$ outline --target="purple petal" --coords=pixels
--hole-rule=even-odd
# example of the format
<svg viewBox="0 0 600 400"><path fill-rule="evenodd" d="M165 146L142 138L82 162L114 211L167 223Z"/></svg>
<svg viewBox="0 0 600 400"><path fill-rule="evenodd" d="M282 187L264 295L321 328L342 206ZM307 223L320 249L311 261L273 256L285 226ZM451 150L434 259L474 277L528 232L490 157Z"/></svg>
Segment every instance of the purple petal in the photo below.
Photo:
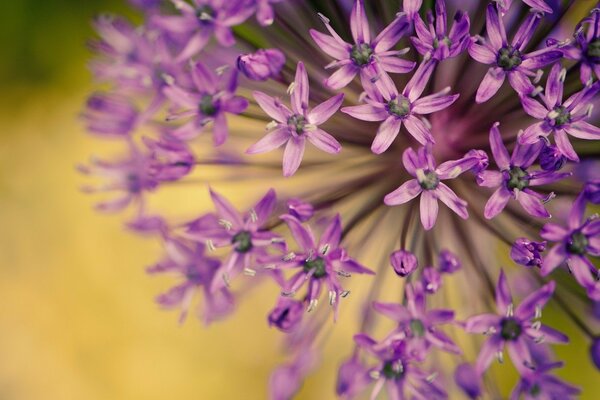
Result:
<svg viewBox="0 0 600 400"><path fill-rule="evenodd" d="M490 49L486 46L477 44L472 41L468 48L468 52L471 57L477 61L481 63L489 65L496 62L496 54Z"/></svg>
<svg viewBox="0 0 600 400"><path fill-rule="evenodd" d="M494 4L489 4L486 10L486 30L491 43L494 49L499 49L504 46L507 42L506 34L503 23L495 8Z"/></svg>
<svg viewBox="0 0 600 400"><path fill-rule="evenodd" d="M315 247L315 241L314 237L310 228L304 226L294 217L286 214L279 217L285 221L296 242L301 249L307 252L312 251Z"/></svg>
<svg viewBox="0 0 600 400"><path fill-rule="evenodd" d="M555 140L557 147L564 156L573 161L578 162L579 158L572 146L565 131L561 129L555 130Z"/></svg>
<svg viewBox="0 0 600 400"><path fill-rule="evenodd" d="M419 66L415 72L413 76L409 81L405 87L403 94L412 102L416 101L421 95L427 84L436 64L435 60L432 59L428 60L424 60Z"/></svg>
<svg viewBox="0 0 600 400"><path fill-rule="evenodd" d="M476 99L476 103L481 103L485 102L495 95L499 89L504 81L506 74L500 67L494 67L489 69L477 90Z"/></svg>
<svg viewBox="0 0 600 400"><path fill-rule="evenodd" d="M287 120L289 116L293 113L284 105L277 99L258 91L254 91L253 96L258 104L270 117L279 122L287 124Z"/></svg>
<svg viewBox="0 0 600 400"><path fill-rule="evenodd" d="M520 96L522 106L525 112L531 116L538 119L544 119L548 113L548 110L537 101L532 98L528 96Z"/></svg>
<svg viewBox="0 0 600 400"><path fill-rule="evenodd" d="M406 73L411 71L415 67L416 63L411 61L402 59L395 55L393 56L380 56L378 59L378 65L382 70L393 73Z"/></svg>
<svg viewBox="0 0 600 400"><path fill-rule="evenodd" d="M545 122L547 121L543 121L534 124L525 129L524 131L519 134L518 139L519 144L525 145L529 144L533 144L539 141L541 137L547 137L551 131L551 127Z"/></svg>
<svg viewBox="0 0 600 400"><path fill-rule="evenodd" d="M210 190L210 195L213 202L217 211L218 216L223 219L233 224L233 226L238 228L243 226L243 222L238 211L231 205L228 200L211 189Z"/></svg>
<svg viewBox="0 0 600 400"><path fill-rule="evenodd" d="M308 123L316 125L320 125L329 119L339 108L342 103L344 98L344 94L339 94L320 104L311 110L308 114Z"/></svg>
<svg viewBox="0 0 600 400"><path fill-rule="evenodd" d="M584 121L578 121L565 127L566 132L571 135L578 138L583 139L592 140L596 140L600 139L600 128L599 128Z"/></svg>
<svg viewBox="0 0 600 400"><path fill-rule="evenodd" d="M336 90L341 89L350 83L354 78L360 69L353 64L347 64L342 67L325 80L324 84L331 89Z"/></svg>
<svg viewBox="0 0 600 400"><path fill-rule="evenodd" d="M538 142L530 145L522 145L517 143L513 149L513 153L511 157L511 165L516 166L523 168L527 168L533 164L537 158L542 148L543 144L539 140Z"/></svg>
<svg viewBox="0 0 600 400"><path fill-rule="evenodd" d="M386 195L384 199L384 203L389 206L397 205L405 203L415 198L418 194L422 192L422 188L416 179L413 179L408 181L403 184L398 188L392 192Z"/></svg>
<svg viewBox="0 0 600 400"><path fill-rule="evenodd" d="M293 91L291 99L292 108L296 114L304 115L308 107L309 86L308 77L306 70L302 62L298 62L296 72L294 83Z"/></svg>
<svg viewBox="0 0 600 400"><path fill-rule="evenodd" d="M528 213L533 216L541 218L550 218L550 215L543 205L540 199L536 196L531 193L533 193L530 189L526 189L519 192L516 196L517 200L525 210Z"/></svg>
<svg viewBox="0 0 600 400"><path fill-rule="evenodd" d="M520 338L513 341L507 341L507 349L510 357L516 369L521 373L526 373L530 371L533 365L531 355L528 347L526 343L524 338Z"/></svg>
<svg viewBox="0 0 600 400"><path fill-rule="evenodd" d="M438 211L438 202L435 196L431 191L425 190L421 192L420 207L420 216L422 224L425 230L429 230L433 228L437 219Z"/></svg>
<svg viewBox="0 0 600 400"><path fill-rule="evenodd" d="M511 196L511 192L504 186L500 186L488 200L485 206L484 213L484 217L487 219L491 219L498 215L505 207Z"/></svg>
<svg viewBox="0 0 600 400"><path fill-rule="evenodd" d="M413 149L409 147L403 153L402 158L403 164L408 173L413 176L416 176L416 170L425 167L419 163L419 159L417 154Z"/></svg>
<svg viewBox="0 0 600 400"><path fill-rule="evenodd" d="M527 70L534 70L539 69L547 65L557 61L562 57L562 52L558 51L548 51L547 49L543 49L529 54L527 58L523 60L519 68Z"/></svg>
<svg viewBox="0 0 600 400"><path fill-rule="evenodd" d="M499 124L498 122L495 122L490 130L489 138L491 150L495 160L500 170L507 170L510 166L510 159L509 154L506 148L503 143L502 137L498 128Z"/></svg>
<svg viewBox="0 0 600 400"><path fill-rule="evenodd" d="M506 277L502 269L501 269L498 280L496 288L496 306L499 314L506 315L508 309L513 303L512 298Z"/></svg>
<svg viewBox="0 0 600 400"><path fill-rule="evenodd" d="M526 18L520 26L518 30L514 36L512 42L512 47L520 51L521 51L525 48L532 36L536 28L539 24L541 20L541 15L537 13L529 13Z"/></svg>
<svg viewBox="0 0 600 400"><path fill-rule="evenodd" d="M306 138L316 147L327 153L332 154L336 154L340 152L342 147L338 141L332 136L328 133L322 130L317 128L317 129L309 131L305 133Z"/></svg>
<svg viewBox="0 0 600 400"><path fill-rule="evenodd" d="M528 95L532 93L535 88L528 77L523 73L517 70L509 71L508 75L509 83L518 94L523 95Z"/></svg>
<svg viewBox="0 0 600 400"><path fill-rule="evenodd" d="M433 137L431 133L427 127L421 120L414 116L410 114L404 121L405 126L407 130L420 144L425 145L428 143L434 143Z"/></svg>
<svg viewBox="0 0 600 400"><path fill-rule="evenodd" d="M213 124L213 141L215 146L219 146L223 144L226 140L228 136L228 129L226 117L224 113L219 113L215 118Z"/></svg>
<svg viewBox="0 0 600 400"><path fill-rule="evenodd" d="M279 128L271 132L270 132L257 142L248 148L246 151L247 154L255 154L267 152L275 149L283 145L291 136L287 127L283 128Z"/></svg>
<svg viewBox="0 0 600 400"><path fill-rule="evenodd" d="M419 114L429 114L446 108L455 102L458 98L459 94L444 96L442 96L438 93L423 97L417 100L413 103L412 112Z"/></svg>
<svg viewBox="0 0 600 400"><path fill-rule="evenodd" d="M324 34L313 29L310 29L309 32L311 36L316 43L319 48L332 57L339 60L347 59L349 56L349 49L342 45L332 37L328 35Z"/></svg>
<svg viewBox="0 0 600 400"><path fill-rule="evenodd" d="M343 107L340 111L351 116L357 119L365 121L380 121L384 120L389 117L389 114L385 108L381 107L376 107L369 104L354 106L347 107Z"/></svg>
<svg viewBox="0 0 600 400"><path fill-rule="evenodd" d="M578 283L583 287L589 291L594 289L597 281L591 271L597 271L591 262L582 256L571 256L568 260L567 264L568 264L570 270Z"/></svg>
<svg viewBox="0 0 600 400"><path fill-rule="evenodd" d="M198 91L203 92L214 93L217 89L216 85L217 81L215 74L210 71L200 62L196 62L191 70L191 74L194 84L198 90Z"/></svg>
<svg viewBox="0 0 600 400"><path fill-rule="evenodd" d="M283 160L283 175L286 177L292 176L296 172L299 167L303 157L305 146L305 142L304 138L297 137L291 137L288 141L284 151Z"/></svg>
<svg viewBox="0 0 600 400"><path fill-rule="evenodd" d="M356 0L353 8L351 12L350 20L350 24L352 35L354 39L357 44L370 42L370 33L369 26L365 11L364 4L364 0Z"/></svg>
<svg viewBox="0 0 600 400"><path fill-rule="evenodd" d="M560 243L552 247L546 256L543 258L540 272L542 276L545 276L552 272L558 266L563 263L567 256L564 244Z"/></svg>
<svg viewBox="0 0 600 400"><path fill-rule="evenodd" d="M515 310L515 316L521 320L528 320L532 319L536 313L536 308L539 309L543 308L553 295L556 285L553 280L534 292L528 295Z"/></svg>
<svg viewBox="0 0 600 400"><path fill-rule="evenodd" d="M497 171L486 170L476 175L477 183L479 186L488 187L497 187L503 183L504 179L502 172Z"/></svg>
<svg viewBox="0 0 600 400"><path fill-rule="evenodd" d="M469 333L484 334L482 333L491 332L492 328L496 328L500 321L501 317L495 314L483 314L468 318L465 322L465 331Z"/></svg>
<svg viewBox="0 0 600 400"><path fill-rule="evenodd" d="M553 66L548 76L546 84L545 96L546 104L548 108L552 109L557 106L562 99L563 95L563 85L564 87L563 77L562 68L560 63L553 64ZM564 73L566 74L566 69Z"/></svg>
<svg viewBox="0 0 600 400"><path fill-rule="evenodd" d="M405 35L410 28L410 25L408 19L405 15L397 17L377 36L373 42L375 53L385 52L397 44L401 37Z"/></svg>
<svg viewBox="0 0 600 400"><path fill-rule="evenodd" d="M491 363L497 355L498 352L502 350L503 341L499 338L501 337L495 335L489 338L484 344L480 350L476 363L475 367L476 373L480 376L485 372Z"/></svg>
<svg viewBox="0 0 600 400"><path fill-rule="evenodd" d="M543 340L544 343L561 344L565 344L569 342L569 337L561 332L545 325L541 325L537 330L531 328L527 330L527 333L535 337L540 338L537 340Z"/></svg>
<svg viewBox="0 0 600 400"><path fill-rule="evenodd" d="M540 236L544 239L555 242L562 241L569 232L563 227L554 223L546 223L540 231Z"/></svg>
<svg viewBox="0 0 600 400"><path fill-rule="evenodd" d="M411 318L411 314L405 307L400 304L395 303L391 303L373 302L372 305L373 309L379 313L393 320L398 322L402 322L407 320Z"/></svg>
<svg viewBox="0 0 600 400"><path fill-rule="evenodd" d="M276 204L276 194L274 190L270 189L267 193L253 208L256 214L257 218L254 226L261 227L267 220L273 211Z"/></svg>
<svg viewBox="0 0 600 400"><path fill-rule="evenodd" d="M391 145L398 134L403 121L393 116L390 116L381 124L378 130L371 147L372 152L376 154L380 154L387 150Z"/></svg>
<svg viewBox="0 0 600 400"><path fill-rule="evenodd" d="M321 236L319 244L319 248L328 245L332 249L337 249L340 243L342 232L341 219L339 214L336 215L327 227Z"/></svg>
<svg viewBox="0 0 600 400"><path fill-rule="evenodd" d="M438 197L442 202L463 219L467 219L469 215L467 209L467 202L457 196L448 186L443 183L439 183L439 184L435 191Z"/></svg>

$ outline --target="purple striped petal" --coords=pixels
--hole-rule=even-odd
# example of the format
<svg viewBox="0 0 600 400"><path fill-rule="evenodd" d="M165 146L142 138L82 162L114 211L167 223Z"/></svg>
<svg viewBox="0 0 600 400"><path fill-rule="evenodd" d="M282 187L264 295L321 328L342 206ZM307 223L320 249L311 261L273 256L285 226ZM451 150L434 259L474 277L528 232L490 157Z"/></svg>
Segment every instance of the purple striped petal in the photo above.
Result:
<svg viewBox="0 0 600 400"><path fill-rule="evenodd" d="M552 129L545 121L541 121L530 126L523 131L518 135L518 143L522 145L528 145L533 144L539 142L541 137L547 137Z"/></svg>
<svg viewBox="0 0 600 400"><path fill-rule="evenodd" d="M494 335L487 340L480 349L475 366L475 369L478 375L481 376L489 366L496 357L498 352L502 350L503 342L498 335Z"/></svg>
<svg viewBox="0 0 600 400"><path fill-rule="evenodd" d="M563 239L568 233L567 229L557 224L553 223L546 223L540 231L540 236L544 239L555 242L562 241Z"/></svg>
<svg viewBox="0 0 600 400"><path fill-rule="evenodd" d="M578 162L579 158L577 154L573 148L569 140L567 135L563 129L556 130L554 135L555 139L556 145L559 150L564 156L573 161Z"/></svg>
<svg viewBox="0 0 600 400"><path fill-rule="evenodd" d="M365 11L364 4L364 0L356 0L350 16L350 24L352 35L354 39L357 44L370 42L370 33L369 26Z"/></svg>
<svg viewBox="0 0 600 400"><path fill-rule="evenodd" d="M338 60L343 60L349 58L349 48L342 45L332 37L328 35L324 34L313 29L310 29L309 32L311 36L319 48L330 56Z"/></svg>
<svg viewBox="0 0 600 400"><path fill-rule="evenodd" d="M293 91L291 99L292 108L296 114L304 115L306 110L308 109L308 105L309 85L307 72L303 63L304 62L298 62L296 72L294 83Z"/></svg>
<svg viewBox="0 0 600 400"><path fill-rule="evenodd" d="M563 243L559 243L552 247L548 253L543 258L540 272L543 277L549 274L565 260L567 256L567 254Z"/></svg>
<svg viewBox="0 0 600 400"><path fill-rule="evenodd" d="M384 197L384 203L389 206L403 204L413 199L420 194L423 190L419 183L416 179L411 179L403 184L398 188Z"/></svg>
<svg viewBox="0 0 600 400"><path fill-rule="evenodd" d="M331 249L338 249L341 238L342 232L341 219L339 214L336 215L327 227L320 238L319 247L320 248L328 244Z"/></svg>
<svg viewBox="0 0 600 400"><path fill-rule="evenodd" d="M389 114L385 108L381 107L376 107L372 105L368 104L346 107L341 108L341 112L349 115L357 119L365 121L381 121L387 119L389 116Z"/></svg>
<svg viewBox="0 0 600 400"><path fill-rule="evenodd" d="M315 125L320 125L329 119L339 108L342 103L344 98L344 94L339 94L320 104L311 110L308 114L308 122Z"/></svg>
<svg viewBox="0 0 600 400"><path fill-rule="evenodd" d="M325 80L324 84L331 89L336 90L341 89L349 84L359 72L359 68L352 64L347 64L342 67Z"/></svg>
<svg viewBox="0 0 600 400"><path fill-rule="evenodd" d="M223 219L233 224L233 228L239 228L243 226L243 221L239 213L231 204L228 200L211 189L210 190L210 195L213 202L215 206L218 216Z"/></svg>
<svg viewBox="0 0 600 400"><path fill-rule="evenodd" d="M483 314L478 316L469 317L465 322L465 331L469 333L483 334L483 333L491 331L491 328L495 328L499 323L501 317L495 314Z"/></svg>
<svg viewBox="0 0 600 400"><path fill-rule="evenodd" d="M217 81L217 77L200 62L196 62L193 66L191 70L191 74L194 84L198 90L198 91L203 92L214 93L217 89L216 85Z"/></svg>
<svg viewBox="0 0 600 400"><path fill-rule="evenodd" d="M519 191L516 197L517 200L525 210L530 215L541 218L550 218L550 214L545 208L541 200L537 196L533 194L534 192L529 189L522 190L524 191Z"/></svg>
<svg viewBox="0 0 600 400"><path fill-rule="evenodd" d="M536 308L540 309L543 308L553 295L556 285L554 281L552 281L527 296L515 310L515 317L521 320L528 320L533 319L536 313Z"/></svg>
<svg viewBox="0 0 600 400"><path fill-rule="evenodd" d="M276 204L276 194L274 189L270 189L260 201L253 208L257 218L256 219L255 226L259 227L263 225L267 220L273 211Z"/></svg>
<svg viewBox="0 0 600 400"><path fill-rule="evenodd" d="M568 134L581 139L594 140L600 139L600 128L599 128L584 121L578 121L569 125L564 128Z"/></svg>
<svg viewBox="0 0 600 400"><path fill-rule="evenodd" d="M415 67L416 63L411 61L402 59L396 56L380 56L377 62L380 68L385 71L393 73L406 73L411 71Z"/></svg>
<svg viewBox="0 0 600 400"><path fill-rule="evenodd" d="M413 103L412 112L419 114L428 114L447 108L457 100L459 96L459 94L445 96L440 94L438 93L423 97L417 100Z"/></svg>
<svg viewBox="0 0 600 400"><path fill-rule="evenodd" d="M412 318L410 313L407 308L400 304L392 303L372 302L372 308L379 313L397 322L401 322L406 321Z"/></svg>
<svg viewBox="0 0 600 400"><path fill-rule="evenodd" d="M467 219L469 215L467 209L467 202L457 196L448 186L443 183L439 183L438 187L435 190L437 197L453 211L463 219Z"/></svg>
<svg viewBox="0 0 600 400"><path fill-rule="evenodd" d="M549 109L552 109L559 104L562 99L563 95L564 78L566 75L566 69L563 74L561 64L556 62L553 66L548 76L546 84L546 89L544 94L546 100L546 104Z"/></svg>
<svg viewBox="0 0 600 400"><path fill-rule="evenodd" d="M506 315L508 309L513 303L512 297L504 271L501 268L496 288L496 297L495 295L496 302L496 306L498 313L502 315Z"/></svg>
<svg viewBox="0 0 600 400"><path fill-rule="evenodd" d="M279 128L271 132L270 132L257 142L248 148L246 151L247 154L255 154L267 152L275 149L283 145L291 136L288 127L284 128Z"/></svg>
<svg viewBox="0 0 600 400"><path fill-rule="evenodd" d="M425 167L419 163L418 155L413 149L409 147L403 153L402 158L403 164L408 173L413 176L416 176L416 170Z"/></svg>
<svg viewBox="0 0 600 400"><path fill-rule="evenodd" d="M532 98L528 96L520 96L521 103L525 112L529 115L535 118L540 119L544 119L548 113L548 110L537 101Z"/></svg>
<svg viewBox="0 0 600 400"><path fill-rule="evenodd" d="M340 152L342 147L338 141L332 136L328 133L322 130L317 128L317 129L305 132L305 135L310 142L316 147L325 152L332 154L336 154Z"/></svg>
<svg viewBox="0 0 600 400"><path fill-rule="evenodd" d="M270 96L262 92L254 91L253 96L257 103L263 110L270 117L277 121L282 123L287 124L287 119L293 114L290 110L277 99Z"/></svg>
<svg viewBox="0 0 600 400"><path fill-rule="evenodd" d="M528 43L541 20L541 15L537 13L529 13L526 18L520 26L518 30L514 36L512 42L512 47L516 48L517 50L522 51Z"/></svg>
<svg viewBox="0 0 600 400"><path fill-rule="evenodd" d="M476 103L481 103L485 102L495 95L499 89L502 85L504 81L506 74L500 67L494 67L489 69L484 78L480 84L477 91L476 98Z"/></svg>
<svg viewBox="0 0 600 400"><path fill-rule="evenodd" d="M514 148L511 158L511 165L516 166L523 168L527 168L533 164L537 158L543 146L543 142L537 141L539 142L529 145L521 145L517 143Z"/></svg>
<svg viewBox="0 0 600 400"><path fill-rule="evenodd" d="M488 200L485 206L484 213L484 217L487 219L491 219L498 215L506 206L511 196L511 192L504 186L498 188Z"/></svg>
<svg viewBox="0 0 600 400"><path fill-rule="evenodd" d="M507 44L506 32L502 21L496 10L495 6L492 4L488 4L486 11L486 30L491 43L494 49L499 49Z"/></svg>
<svg viewBox="0 0 600 400"><path fill-rule="evenodd" d="M405 126L407 130L420 144L425 145L428 143L435 143L434 139L431 133L425 124L419 119L413 115L409 115L404 121Z"/></svg>
<svg viewBox="0 0 600 400"><path fill-rule="evenodd" d="M508 352L511 359L515 367L520 373L524 374L531 371L531 366L533 365L531 355L528 347L523 337L513 341L507 341L506 343Z"/></svg>
<svg viewBox="0 0 600 400"><path fill-rule="evenodd" d="M416 101L421 95L427 84L436 64L435 60L432 59L428 60L424 60L419 66L415 72L413 76L409 81L405 87L403 94L412 102Z"/></svg>
<svg viewBox="0 0 600 400"><path fill-rule="evenodd" d="M296 242L301 249L306 252L309 252L315 249L315 240L312 232L309 227L304 226L294 217L288 214L283 214L280 218L284 220Z"/></svg>
<svg viewBox="0 0 600 400"><path fill-rule="evenodd" d="M380 154L387 150L391 145L397 136L399 131L403 121L393 116L390 116L381 124L378 130L374 140L371 146L372 152L376 154Z"/></svg>
<svg viewBox="0 0 600 400"><path fill-rule="evenodd" d="M534 87L529 78L525 74L518 70L514 70L509 72L508 73L508 79L510 84L517 93L521 95L528 95L532 93L535 88Z"/></svg>
<svg viewBox="0 0 600 400"><path fill-rule="evenodd" d="M439 208L437 199L432 191L425 190L421 192L420 207L420 216L421 222L425 230L429 230L433 228L437 219L438 212L438 208Z"/></svg>
<svg viewBox="0 0 600 400"><path fill-rule="evenodd" d="M503 183L504 179L502 172L497 171L486 170L476 175L477 185L485 187L497 187Z"/></svg>
<svg viewBox="0 0 600 400"><path fill-rule="evenodd" d="M562 52L558 51L550 51L543 49L530 54L524 59L519 68L527 70L536 70L554 62L558 61L562 56Z"/></svg>
<svg viewBox="0 0 600 400"><path fill-rule="evenodd" d="M224 113L219 113L215 118L213 124L213 142L215 146L219 146L223 144L226 140L228 136L228 130L227 121Z"/></svg>
<svg viewBox="0 0 600 400"><path fill-rule="evenodd" d="M589 260L582 256L575 255L570 257L567 262L569 268L577 282L583 287L589 291L594 289L597 281L592 273L593 270L595 275L597 270Z"/></svg>
<svg viewBox="0 0 600 400"><path fill-rule="evenodd" d="M477 44L472 41L468 48L468 52L471 57L477 61L481 63L489 65L496 62L497 57L495 53L486 46Z"/></svg>
<svg viewBox="0 0 600 400"><path fill-rule="evenodd" d="M284 151L283 160L283 175L286 177L292 176L296 172L299 167L303 157L305 146L305 142L304 138L298 137L291 137L288 141Z"/></svg>
<svg viewBox="0 0 600 400"><path fill-rule="evenodd" d="M410 28L410 25L408 19L405 15L397 17L377 36L373 42L375 54L387 51L398 43L401 37L405 35Z"/></svg>
<svg viewBox="0 0 600 400"><path fill-rule="evenodd" d="M491 150L495 160L500 170L507 170L510 166L510 159L509 154L503 142L500 132L498 128L500 122L495 122L490 130L489 138Z"/></svg>

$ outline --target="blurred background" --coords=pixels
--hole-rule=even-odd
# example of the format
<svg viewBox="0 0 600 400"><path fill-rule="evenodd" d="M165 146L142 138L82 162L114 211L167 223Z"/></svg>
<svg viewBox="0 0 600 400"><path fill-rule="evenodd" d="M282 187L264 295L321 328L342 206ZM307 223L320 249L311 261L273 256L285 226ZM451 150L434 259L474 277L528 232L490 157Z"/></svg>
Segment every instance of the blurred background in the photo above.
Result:
<svg viewBox="0 0 600 400"><path fill-rule="evenodd" d="M280 335L266 324L265 317L276 295L272 286L263 285L243 302L234 317L207 328L191 317L182 327L177 324L177 313L160 311L152 299L169 285L165 280L147 277L143 270L160 256L159 244L130 235L122 227L122 218L97 214L92 207L94 199L77 190L85 180L74 168L93 154L109 154L108 145L87 136L78 117L86 97L93 88L86 64L90 55L84 43L93 35L89 22L93 15L104 10L132 15L124 0L21 0L0 2L0 198L0 372L0 400L58 399L265 399L269 373L281 360ZM350 317L336 326L335 332L325 346L322 365L299 396L306 399L332 399L336 364L347 354L354 326ZM557 351L571 367L560 375L588 389L585 399L599 399L598 377L588 360L587 343L581 342ZM206 187L191 189L181 205L201 209L206 199ZM553 324L572 336L578 332L566 320L550 315ZM497 378L514 382L510 372Z"/></svg>

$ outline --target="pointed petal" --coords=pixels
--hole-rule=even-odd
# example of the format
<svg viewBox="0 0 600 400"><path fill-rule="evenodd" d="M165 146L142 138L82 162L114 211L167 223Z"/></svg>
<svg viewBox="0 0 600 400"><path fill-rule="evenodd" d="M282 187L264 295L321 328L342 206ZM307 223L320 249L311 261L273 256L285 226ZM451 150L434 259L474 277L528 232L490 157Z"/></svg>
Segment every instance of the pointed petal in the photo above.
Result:
<svg viewBox="0 0 600 400"><path fill-rule="evenodd" d="M340 152L342 147L338 141L332 136L328 133L322 130L317 128L317 129L309 131L305 133L306 138L315 146L321 150L328 153L332 154L336 154Z"/></svg>
<svg viewBox="0 0 600 400"><path fill-rule="evenodd" d="M219 194L211 189L210 190L210 195L213 202L217 211L218 216L223 219L233 224L233 226L238 228L243 226L243 222L238 211L233 207L229 201Z"/></svg>
<svg viewBox="0 0 600 400"><path fill-rule="evenodd" d="M330 118L339 108L342 103L344 98L344 94L339 94L320 104L311 110L308 114L308 122L317 126L322 124Z"/></svg>
<svg viewBox="0 0 600 400"><path fill-rule="evenodd" d="M509 200L511 196L511 192L505 187L501 185L494 193L487 202L485 206L484 213L484 217L487 219L491 219L498 215L505 207Z"/></svg>
<svg viewBox="0 0 600 400"><path fill-rule="evenodd" d="M495 160L500 170L507 170L510 166L510 159L509 154L504 144L498 127L500 123L496 122L491 128L489 137L491 150Z"/></svg>
<svg viewBox="0 0 600 400"><path fill-rule="evenodd" d="M536 217L543 218L550 218L550 214L545 208L539 198L531 193L530 189L525 189L524 191L520 191L516 197L517 200L525 210L529 214Z"/></svg>
<svg viewBox="0 0 600 400"><path fill-rule="evenodd" d="M304 138L299 138L291 137L288 141L284 151L283 160L283 175L286 177L292 176L296 172L299 167L303 157L305 146L305 142Z"/></svg>
<svg viewBox="0 0 600 400"><path fill-rule="evenodd" d="M434 143L434 139L431 133L425 124L419 119L413 115L410 115L404 120L405 126L407 130L420 144L425 145L428 143Z"/></svg>
<svg viewBox="0 0 600 400"><path fill-rule="evenodd" d="M378 130L375 138L371 146L372 152L376 154L380 154L387 150L391 145L398 134L402 123L402 121L396 117L390 116L381 124Z"/></svg>
<svg viewBox="0 0 600 400"><path fill-rule="evenodd" d="M368 104L363 104L365 105L351 106L342 108L340 111L351 116L357 119L365 121L380 121L384 120L389 117L389 113L382 107L376 107L372 105Z"/></svg>
<svg viewBox="0 0 600 400"><path fill-rule="evenodd" d="M283 145L291 136L287 127L285 128L279 128L271 132L270 132L257 142L248 148L246 151L247 154L255 154L267 152L275 149Z"/></svg>
<svg viewBox="0 0 600 400"><path fill-rule="evenodd" d="M489 69L477 90L476 99L476 103L481 103L485 102L495 95L501 86L504 81L506 73L502 69L497 67L494 67Z"/></svg>
<svg viewBox="0 0 600 400"><path fill-rule="evenodd" d="M438 197L442 202L463 219L467 219L469 215L467 209L467 202L457 196L448 186L443 183L439 183L439 184L435 191Z"/></svg>
<svg viewBox="0 0 600 400"><path fill-rule="evenodd" d="M279 100L259 91L254 91L253 96L258 104L270 117L279 122L287 124L287 119L292 113L286 106L282 104Z"/></svg>
<svg viewBox="0 0 600 400"><path fill-rule="evenodd" d="M420 206L420 215L422 224L425 230L430 230L434 226L437 219L438 209L438 202L434 195L431 191L425 190L421 193Z"/></svg>
<svg viewBox="0 0 600 400"><path fill-rule="evenodd" d="M397 205L405 203L415 198L418 194L422 192L422 188L416 179L413 179L408 181L403 184L398 188L392 192L386 195L384 199L384 203L389 206Z"/></svg>

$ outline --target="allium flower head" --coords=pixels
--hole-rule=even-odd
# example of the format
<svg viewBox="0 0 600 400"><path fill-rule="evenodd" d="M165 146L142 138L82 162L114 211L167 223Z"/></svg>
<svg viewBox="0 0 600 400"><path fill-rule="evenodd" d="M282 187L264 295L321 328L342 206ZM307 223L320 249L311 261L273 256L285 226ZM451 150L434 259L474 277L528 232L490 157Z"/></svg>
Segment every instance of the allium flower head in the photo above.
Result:
<svg viewBox="0 0 600 400"><path fill-rule="evenodd" d="M272 130L264 137L245 151L250 154L267 152L286 144L283 159L283 176L291 176L297 171L303 158L306 139L321 150L331 154L337 154L341 149L339 142L328 133L318 127L328 120L338 109L343 101L344 95L339 94L309 110L309 87L308 76L304 65L301 61L297 67L295 80L291 87L291 110L276 99L262 92L256 91L252 94L259 105L274 121L270 126Z"/></svg>
<svg viewBox="0 0 600 400"><path fill-rule="evenodd" d="M408 31L410 26L406 15L400 14L378 35L372 41L370 28L365 11L364 0L355 0L350 19L351 32L355 43L353 45L346 42L333 30L328 19L324 15L319 15L331 35L327 35L313 29L309 31L312 38L321 49L336 60L325 68L340 68L325 81L325 85L332 89L341 89L350 83L359 72L363 82L374 77L379 70L394 73L405 73L411 71L416 66L414 62L404 60L398 57L404 54L409 50L391 50Z"/></svg>

